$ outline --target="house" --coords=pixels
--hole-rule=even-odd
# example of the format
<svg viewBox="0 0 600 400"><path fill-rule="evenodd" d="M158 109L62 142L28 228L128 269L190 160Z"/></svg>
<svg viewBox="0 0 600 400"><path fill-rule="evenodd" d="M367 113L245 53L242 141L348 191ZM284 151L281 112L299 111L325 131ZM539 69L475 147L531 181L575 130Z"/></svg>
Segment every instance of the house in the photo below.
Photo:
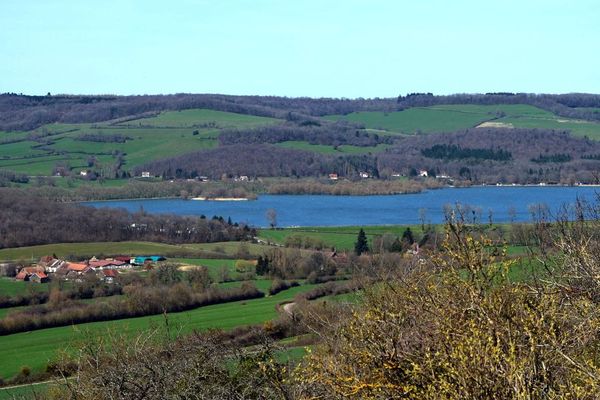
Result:
<svg viewBox="0 0 600 400"><path fill-rule="evenodd" d="M418 172L418 176L423 177L428 177L428 172L425 170L419 170Z"/></svg>
<svg viewBox="0 0 600 400"><path fill-rule="evenodd" d="M81 276L89 273L93 272L93 268L92 268L86 264L78 263L74 263L68 262L61 268L56 271L56 275L64 277L65 280L70 280L81 281Z"/></svg>
<svg viewBox="0 0 600 400"><path fill-rule="evenodd" d="M54 258L53 256L43 256L38 263L38 266L43 267L46 273L54 273L65 264L66 264L66 261Z"/></svg>
<svg viewBox="0 0 600 400"><path fill-rule="evenodd" d="M141 177L144 178L150 178L151 176L150 172L148 171L142 171L141 173Z"/></svg>
<svg viewBox="0 0 600 400"><path fill-rule="evenodd" d="M29 277L29 281L37 283L44 283L48 282L49 279L47 275L43 272L35 272Z"/></svg>
<svg viewBox="0 0 600 400"><path fill-rule="evenodd" d="M209 180L207 176L198 176L198 180L200 180L202 182L207 182Z"/></svg>
<svg viewBox="0 0 600 400"><path fill-rule="evenodd" d="M23 270L19 272L15 277L16 280L28 281L29 279L29 274L28 274Z"/></svg>
<svg viewBox="0 0 600 400"><path fill-rule="evenodd" d="M46 275L43 267L37 266L32 266L28 267L23 267L15 277L16 280L28 281L32 280L32 276L37 274L38 276L35 281L42 283L47 282L47 275ZM44 278L43 282L40 278Z"/></svg>
<svg viewBox="0 0 600 400"><path fill-rule="evenodd" d="M83 170L79 172L80 176L83 176L84 177L88 175L88 171L87 170Z"/></svg>
<svg viewBox="0 0 600 400"><path fill-rule="evenodd" d="M105 282L109 284L115 283L114 282L114 280L118 277L119 273L118 271L111 269L105 269L107 270L98 271L97 276Z"/></svg>
<svg viewBox="0 0 600 400"><path fill-rule="evenodd" d="M336 173L330 173L329 175L329 179L332 180L338 180L338 174Z"/></svg>
<svg viewBox="0 0 600 400"><path fill-rule="evenodd" d="M360 177L364 179L369 178L370 175L366 172L361 172L359 173Z"/></svg>

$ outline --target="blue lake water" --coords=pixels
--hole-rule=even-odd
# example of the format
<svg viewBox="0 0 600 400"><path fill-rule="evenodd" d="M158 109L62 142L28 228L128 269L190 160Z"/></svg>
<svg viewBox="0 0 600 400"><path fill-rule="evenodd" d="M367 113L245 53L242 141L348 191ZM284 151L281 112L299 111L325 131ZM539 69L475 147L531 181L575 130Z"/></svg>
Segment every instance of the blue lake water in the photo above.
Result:
<svg viewBox="0 0 600 400"><path fill-rule="evenodd" d="M260 227L268 226L269 222L266 216L267 209L275 209L277 217L277 225L281 227L298 226L339 226L362 225L419 224L423 214L427 223L441 223L444 218L444 206L459 204L472 207L480 216L481 221L487 222L491 211L493 222L531 221L530 206L544 204L553 212L557 212L563 204L573 204L578 197L593 202L600 187L494 187L448 188L428 191L418 194L367 196L291 195L261 195L256 201L202 201L175 199L137 200L89 202L83 204L97 207L109 207L124 208L132 212L139 211L141 207L149 213L197 216L204 215L210 218L215 215Z"/></svg>

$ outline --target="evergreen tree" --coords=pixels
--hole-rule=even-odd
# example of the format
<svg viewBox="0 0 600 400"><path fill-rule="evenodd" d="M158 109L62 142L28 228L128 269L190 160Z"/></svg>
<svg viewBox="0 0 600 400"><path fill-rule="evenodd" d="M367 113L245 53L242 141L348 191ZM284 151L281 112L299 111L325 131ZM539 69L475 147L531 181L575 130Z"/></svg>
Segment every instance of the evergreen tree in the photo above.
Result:
<svg viewBox="0 0 600 400"><path fill-rule="evenodd" d="M257 260L256 269L256 274L259 275L267 275L269 271L269 260L267 256L263 257L259 256Z"/></svg>
<svg viewBox="0 0 600 400"><path fill-rule="evenodd" d="M403 233L402 236L402 240L405 241L406 241L411 245L415 242L413 234L409 226Z"/></svg>
<svg viewBox="0 0 600 400"><path fill-rule="evenodd" d="M369 248L366 235L363 229L361 228L358 234L357 241L355 244L355 252L357 255L361 255L362 253L370 251L369 250Z"/></svg>

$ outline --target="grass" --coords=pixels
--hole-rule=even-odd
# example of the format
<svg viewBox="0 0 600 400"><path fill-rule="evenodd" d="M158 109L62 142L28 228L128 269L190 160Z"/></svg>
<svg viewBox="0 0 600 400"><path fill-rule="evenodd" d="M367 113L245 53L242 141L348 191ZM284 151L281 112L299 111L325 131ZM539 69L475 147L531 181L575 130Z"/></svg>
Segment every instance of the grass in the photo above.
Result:
<svg viewBox="0 0 600 400"><path fill-rule="evenodd" d="M145 126L176 127L192 127L196 125L201 125L209 123L214 123L220 128L245 128L258 126L277 122L278 120L271 118L217 111L205 109L191 109L187 110L163 112L154 117L128 121L123 125L136 126Z"/></svg>
<svg viewBox="0 0 600 400"><path fill-rule="evenodd" d="M16 375L22 366L27 365L35 372L41 372L48 362L56 356L58 350L63 349L69 351L77 348L78 340L82 340L87 334L96 335L106 334L110 331L125 332L132 334L161 325L164 321L164 317L159 315L106 322L96 322L64 327L52 328L4 336L0 336L0 376L7 378ZM212 328L231 329L235 327L262 323L277 316L276 305L284 301L292 300L296 294L312 289L316 285L302 285L265 298L234 302L202 307L194 310L177 313L169 314L169 326L180 326L182 334L195 330Z"/></svg>
<svg viewBox="0 0 600 400"><path fill-rule="evenodd" d="M325 119L336 120L342 119L364 124L366 128L377 129L382 129L387 131L406 134L448 132L474 127L486 121L490 121L508 124L515 128L539 128L563 130L569 130L576 136L587 136L593 139L600 140L600 123L587 121L583 121L560 117L549 112L532 106L520 104L512 105L462 105L442 105L427 107L415 107L403 111L386 113L380 112L359 112L346 115L334 115L326 116ZM504 115L498 119L501 111Z"/></svg>
<svg viewBox="0 0 600 400"><path fill-rule="evenodd" d="M326 119L335 120L341 119L363 124L367 128L377 129L406 134L445 132L450 132L475 126L494 117L492 115L470 112L464 112L461 110L451 110L428 108L412 108L403 111L386 113L382 112L359 112L353 113L343 116L327 116Z"/></svg>
<svg viewBox="0 0 600 400"><path fill-rule="evenodd" d="M211 252L216 254L220 253L232 257L244 248L252 255L258 256L264 253L268 246L249 243L240 244L240 242L227 242L175 245L150 242L94 242L90 243L65 243L0 249L0 260L19 260L36 262L42 256L55 254L63 258L70 256L77 257L87 257L103 255L148 255L183 256L188 255L192 257L200 252Z"/></svg>
<svg viewBox="0 0 600 400"><path fill-rule="evenodd" d="M276 359L280 362L285 363L296 362L302 359L307 353L306 347L291 347L284 350L278 351L275 355Z"/></svg>
<svg viewBox="0 0 600 400"><path fill-rule="evenodd" d="M264 240L280 244L284 244L287 237L293 235L299 235L321 240L327 247L334 247L338 250L350 250L354 248L358 233L361 228L360 226L348 226L346 227L289 228L273 230L264 229L259 231L259 237ZM401 236L407 227L410 227L414 235L421 235L422 231L421 227L417 225L393 225L389 226L367 226L363 228L370 242L377 235L382 235L386 233L397 236Z"/></svg>
<svg viewBox="0 0 600 400"><path fill-rule="evenodd" d="M270 288L272 284L272 280L268 279L259 279L251 281L247 281L245 282L253 283L261 292L267 293ZM235 282L227 282L218 284L219 287L226 288L237 288L241 286L245 281L234 281Z"/></svg>
<svg viewBox="0 0 600 400"><path fill-rule="evenodd" d="M48 291L48 285L22 281L13 279L13 278L0 277L0 296L7 296L11 297L19 294L23 294L29 291Z"/></svg>
<svg viewBox="0 0 600 400"><path fill-rule="evenodd" d="M237 260L233 259L214 259L192 258L176 258L170 260L176 262L186 265L199 266L203 266L207 267L209 273L213 280L216 281L219 279L220 272L223 267L227 268L228 274L231 279L237 279L240 274L235 268L235 264Z"/></svg>
<svg viewBox="0 0 600 400"><path fill-rule="evenodd" d="M501 118L497 121L499 122L511 124L516 128L539 128L559 130L569 130L574 136L586 136L591 139L600 140L600 123L594 122L574 120L552 116L548 118L538 117L516 117L509 117Z"/></svg>
<svg viewBox="0 0 600 400"><path fill-rule="evenodd" d="M88 168L87 158L94 155L101 165L112 165L116 160L111 155L118 151L124 153L124 169L128 170L153 160L175 156L193 151L214 148L217 144L217 138L223 128L249 128L276 123L280 120L270 118L200 109L191 109L182 111L164 112L155 117L129 121L121 125L99 124L47 124L31 132L36 133L49 132L53 135L48 137L51 141L43 151L35 147L40 143L24 140L30 132L14 133L2 133L2 137L19 138L23 142L0 144L0 168L36 176L50 176L57 162L68 163L74 174L78 174L80 170ZM120 135L131 138L124 143L94 142L76 140L82 134L105 135Z"/></svg>
<svg viewBox="0 0 600 400"><path fill-rule="evenodd" d="M45 394L48 390L51 384L49 383L42 383L38 384L28 385L23 386L3 388L0 388L0 400L19 399L31 399L40 398L38 396Z"/></svg>

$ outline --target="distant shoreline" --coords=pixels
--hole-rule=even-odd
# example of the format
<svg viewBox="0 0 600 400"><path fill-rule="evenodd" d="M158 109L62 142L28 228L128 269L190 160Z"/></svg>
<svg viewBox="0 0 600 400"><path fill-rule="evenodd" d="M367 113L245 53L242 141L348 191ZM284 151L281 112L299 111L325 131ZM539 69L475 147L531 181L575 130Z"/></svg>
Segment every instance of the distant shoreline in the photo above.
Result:
<svg viewBox="0 0 600 400"><path fill-rule="evenodd" d="M558 187L570 187L574 188L581 187L596 187L600 188L600 184L581 184L577 185L561 184L547 184L543 185L537 184L474 184L475 185L455 186L451 185L434 188L423 188L423 190L416 192L392 192L384 194L379 193L373 194L364 194L360 195L352 194L311 193L261 193L260 195L280 196L281 195L308 196L316 196L314 195L339 197L340 196L390 196L410 194L417 194L432 190L460 188L516 188L545 187L549 188ZM189 198L183 198L176 195L171 197L144 197L134 198L112 199L99 200L69 201L75 203L93 203L108 202L131 201L160 200L183 200L232 202L257 200L260 196L254 198L248 197L212 197L200 196Z"/></svg>
<svg viewBox="0 0 600 400"><path fill-rule="evenodd" d="M194 197L189 200L202 201L247 201L251 200L250 198L222 197L213 197L215 198L199 196L201 197Z"/></svg>

